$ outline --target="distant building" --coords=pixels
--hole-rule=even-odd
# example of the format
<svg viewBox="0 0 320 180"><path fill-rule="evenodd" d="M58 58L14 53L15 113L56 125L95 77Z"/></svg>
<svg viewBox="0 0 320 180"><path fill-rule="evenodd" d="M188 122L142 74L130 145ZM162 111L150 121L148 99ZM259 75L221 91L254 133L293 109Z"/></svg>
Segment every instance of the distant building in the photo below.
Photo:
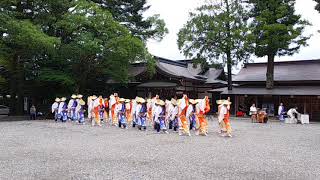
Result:
<svg viewBox="0 0 320 180"><path fill-rule="evenodd" d="M207 92L209 90L215 88L221 88L226 86L226 79L225 74L223 69L210 68L204 72L201 68L200 65L194 66L191 60L187 60L175 61L158 57L155 57L156 61L156 72L153 77L148 76L146 64L144 63L137 63L132 65L129 70L130 81L128 85L129 88L123 88L119 90L119 93L129 98L133 98L136 96L147 97L151 97L157 94L162 98L171 98L176 96L178 97L185 93L192 98L201 98L207 95L211 97L212 94ZM109 81L112 85L115 82Z"/></svg>
<svg viewBox="0 0 320 180"><path fill-rule="evenodd" d="M287 111L289 107L297 106L299 111L310 115L310 119L320 121L320 60L304 60L302 61L275 62L274 71L274 79L275 87L271 90L265 89L266 79L267 63L252 63L246 64L244 68L233 78L233 83L240 85L234 87L233 90L227 90L227 88L222 88L210 90L215 98L222 97L224 98L230 96L233 102L233 114L238 110L240 105L248 109L253 102L260 108L266 108L269 115L276 115L278 107L281 101L284 104Z"/></svg>

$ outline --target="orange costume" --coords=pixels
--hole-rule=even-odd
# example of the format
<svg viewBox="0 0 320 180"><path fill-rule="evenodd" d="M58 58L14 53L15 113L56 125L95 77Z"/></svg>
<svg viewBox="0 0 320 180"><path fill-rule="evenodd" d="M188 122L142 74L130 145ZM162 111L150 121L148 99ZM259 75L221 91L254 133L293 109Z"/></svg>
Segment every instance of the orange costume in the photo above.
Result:
<svg viewBox="0 0 320 180"><path fill-rule="evenodd" d="M131 123L133 119L132 110L133 106L132 101L128 101L130 102L126 102L126 117L129 125Z"/></svg>
<svg viewBox="0 0 320 180"><path fill-rule="evenodd" d="M230 114L229 109L230 111L230 105L228 105L227 110L227 112L224 117L224 121L223 119L227 133L227 135L231 136L232 128L231 129L230 118Z"/></svg>
<svg viewBox="0 0 320 180"><path fill-rule="evenodd" d="M208 131L208 123L206 118L206 114L210 111L210 106L208 97L207 96L204 99L200 100L199 104L198 102L198 111L197 115L198 119L198 125L197 129L198 129L200 135L207 135Z"/></svg>
<svg viewBox="0 0 320 180"><path fill-rule="evenodd" d="M112 125L116 126L118 123L118 118L116 113L115 112L116 107L118 103L119 98L117 96L111 95L110 98L110 102L109 104L111 108L110 110L111 116Z"/></svg>
<svg viewBox="0 0 320 180"><path fill-rule="evenodd" d="M189 104L189 100L187 96L188 95L184 95L182 99L180 99L179 106L179 116L181 124L181 126L179 130L181 131L181 129L183 133L190 136L190 134L188 122L186 115ZM181 135L181 132L179 132L179 135Z"/></svg>

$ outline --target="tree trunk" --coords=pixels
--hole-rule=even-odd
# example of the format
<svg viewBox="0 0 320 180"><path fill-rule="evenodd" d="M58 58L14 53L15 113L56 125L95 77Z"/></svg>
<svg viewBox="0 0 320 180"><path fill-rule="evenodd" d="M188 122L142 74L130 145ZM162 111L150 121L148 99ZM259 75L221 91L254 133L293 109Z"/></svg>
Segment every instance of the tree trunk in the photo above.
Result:
<svg viewBox="0 0 320 180"><path fill-rule="evenodd" d="M266 88L269 89L273 89L274 87L274 55L268 55L267 71L266 76Z"/></svg>
<svg viewBox="0 0 320 180"><path fill-rule="evenodd" d="M23 85L24 77L23 68L21 64L20 63L20 57L19 55L15 55L13 61L12 68L10 74L10 96L11 94L10 102L10 108L11 114L18 115L22 115L23 113Z"/></svg>
<svg viewBox="0 0 320 180"><path fill-rule="evenodd" d="M228 90L232 90L232 63L231 54L231 50L230 45L231 47L231 39L230 26L230 22L228 21L226 22L227 34L227 46L226 51L227 59L227 63L228 79ZM226 7L227 13L228 17L230 13L229 3L228 0L225 0Z"/></svg>
<svg viewBox="0 0 320 180"><path fill-rule="evenodd" d="M228 81L228 90L232 90L232 67L231 54L229 51L227 54L227 65Z"/></svg>

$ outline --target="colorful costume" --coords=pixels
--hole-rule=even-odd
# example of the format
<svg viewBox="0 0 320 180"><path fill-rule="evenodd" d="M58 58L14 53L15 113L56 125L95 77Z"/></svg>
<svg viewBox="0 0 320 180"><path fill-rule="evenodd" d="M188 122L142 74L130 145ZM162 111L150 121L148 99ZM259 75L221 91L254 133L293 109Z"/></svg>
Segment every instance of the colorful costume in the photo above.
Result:
<svg viewBox="0 0 320 180"><path fill-rule="evenodd" d="M146 104L144 103L143 103L139 106L141 106L138 117L139 121L138 119L138 126L139 130L142 130L142 127L145 131L146 130L147 110Z"/></svg>
<svg viewBox="0 0 320 180"><path fill-rule="evenodd" d="M168 133L167 131L165 119L165 103L161 100L156 102L157 106L156 104L155 120L155 127L158 133L159 133L161 129L163 132Z"/></svg>
<svg viewBox="0 0 320 180"><path fill-rule="evenodd" d="M78 121L80 124L84 124L85 123L85 119L84 114L85 110L84 107L85 103L81 98L78 103L79 104L76 109L76 110L78 113Z"/></svg>
<svg viewBox="0 0 320 180"><path fill-rule="evenodd" d="M174 129L172 130L177 131L179 127L178 112L179 114L178 110L179 112L178 108L177 103L175 99L172 99L170 104L169 107L168 120L169 118L169 129Z"/></svg>
<svg viewBox="0 0 320 180"><path fill-rule="evenodd" d="M118 124L120 128L123 127L121 128L125 128L127 127L126 112L126 107L124 101L126 101L122 98L118 101L121 102L117 105L116 110L118 117L118 122L119 120Z"/></svg>
<svg viewBox="0 0 320 180"><path fill-rule="evenodd" d="M179 135L189 135L189 136L191 135L189 129L188 121L186 117L187 110L189 105L189 100L187 96L188 95L184 95L182 99L180 99L178 104L179 108L179 116L181 125L179 129Z"/></svg>
<svg viewBox="0 0 320 180"><path fill-rule="evenodd" d="M57 122L59 118L58 113L59 104L60 100L59 98L56 98L54 103L52 104L51 109L52 113L54 113L54 120Z"/></svg>
<svg viewBox="0 0 320 180"><path fill-rule="evenodd" d="M92 127L93 125L94 127L96 122L98 126L101 126L101 124L99 116L99 104L100 106L99 99L98 100L96 96L93 96L92 99L92 115L94 118L91 123L92 123Z"/></svg>
<svg viewBox="0 0 320 180"><path fill-rule="evenodd" d="M204 99L198 100L197 109L197 117L199 122L198 125L197 130L197 134L206 136L208 131L208 122L206 118L206 115L210 110L209 100L207 96Z"/></svg>
<svg viewBox="0 0 320 180"><path fill-rule="evenodd" d="M189 100L191 104L188 106L187 113L186 115L188 120L189 120L189 128L190 130L194 129L195 131L196 127L197 120L196 115L196 106L195 108L196 101L194 100Z"/></svg>
<svg viewBox="0 0 320 180"><path fill-rule="evenodd" d="M67 114L68 114L67 102L66 104L65 102L66 98L61 98L61 101L63 102L60 102L59 107L58 113L62 116L61 118L62 122L66 122L68 118Z"/></svg>
<svg viewBox="0 0 320 180"><path fill-rule="evenodd" d="M115 114L116 107L118 103L117 104L117 99L118 97L113 96L115 95L111 95L110 98L109 102L110 108L110 116L112 123L113 126L116 126L118 122L117 122L118 120L116 112Z"/></svg>

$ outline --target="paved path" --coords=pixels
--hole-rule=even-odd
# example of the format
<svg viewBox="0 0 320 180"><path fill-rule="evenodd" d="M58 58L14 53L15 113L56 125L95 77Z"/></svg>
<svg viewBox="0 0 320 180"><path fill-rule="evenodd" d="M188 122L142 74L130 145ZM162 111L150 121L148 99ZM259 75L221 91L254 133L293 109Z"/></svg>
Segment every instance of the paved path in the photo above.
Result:
<svg viewBox="0 0 320 180"><path fill-rule="evenodd" d="M179 137L176 133L164 134L157 134L152 131L140 132L135 129L124 130L113 127L91 127L87 125L82 126L70 123L55 123L51 121L26 121L0 122L0 179L125 179L260 179L308 179L312 180L319 179L320 175L320 124L301 125L283 124L273 122L266 124L253 124L246 120L237 120L232 122L235 137L231 138L220 137L217 133L217 121L210 122L209 136L205 137L196 136L188 137Z"/></svg>

